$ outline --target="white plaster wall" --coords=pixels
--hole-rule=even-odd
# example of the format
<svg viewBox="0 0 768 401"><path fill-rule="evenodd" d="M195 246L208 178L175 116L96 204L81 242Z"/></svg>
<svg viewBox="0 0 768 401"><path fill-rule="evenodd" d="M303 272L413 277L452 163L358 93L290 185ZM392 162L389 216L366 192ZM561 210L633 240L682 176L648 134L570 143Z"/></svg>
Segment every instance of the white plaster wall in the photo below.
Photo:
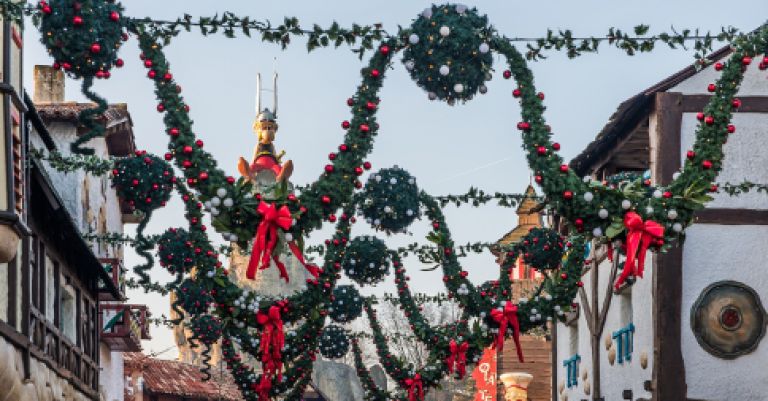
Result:
<svg viewBox="0 0 768 401"><path fill-rule="evenodd" d="M124 401L124 376L123 353L115 352L110 351L109 347L104 344L100 344L100 363L101 373L99 379L100 392L102 396L102 401Z"/></svg>
<svg viewBox="0 0 768 401"><path fill-rule="evenodd" d="M689 398L725 401L762 401L766 399L765 391L768 380L768 371L765 367L765 362L768 358L768 345L764 339L753 353L731 360L724 360L711 355L702 349L696 341L690 326L690 310L703 289L714 282L722 280L734 280L747 284L755 290L764 303L768 298L768 276L765 272L765 267L768 263L768 251L765 246L768 235L768 226L741 226L695 225L689 228L684 248L682 312L682 352L685 364Z"/></svg>
<svg viewBox="0 0 768 401"><path fill-rule="evenodd" d="M605 327L599 343L599 356L601 383L601 395L607 400L621 399L623 390L632 389L634 398L641 397L650 398L650 393L644 390L644 380L651 380L651 370L653 358L653 340L652 305L649 301L652 293L652 275L654 270L651 262L652 258L650 252L647 256L644 278L637 281L632 287L631 294L632 316L623 319L618 297L614 294L606 319ZM591 336L583 310L587 306L582 304L578 325L578 352L581 357L578 385L569 389L565 386L565 392L569 400L589 399L595 391L592 370ZM632 359L621 364L610 365L608 358L608 351L605 346L606 337L610 338L613 332L625 326L630 320L635 326ZM558 322L556 370L557 368L558 384L565 383L566 372L562 362L572 356L570 344L571 328ZM613 285L609 281L611 262L605 260L598 268L598 309L601 309L605 300L606 288ZM593 268L583 276L584 290L590 298ZM643 351L647 354L648 362L646 369L640 366L640 356ZM585 393L585 373L590 386L590 396ZM575 301L581 303L581 299L577 296Z"/></svg>
<svg viewBox="0 0 768 401"><path fill-rule="evenodd" d="M719 77L721 73L714 70L713 66L709 66L692 77L680 83L676 86L670 89L669 92L679 92L685 94L698 94L707 93L707 85L710 83L715 83ZM740 90L738 94L742 96L747 96L758 95L763 96L768 93L768 80L765 79L765 72L758 69L759 60L756 57L753 62L749 67L745 74ZM725 57L722 61L728 60Z"/></svg>

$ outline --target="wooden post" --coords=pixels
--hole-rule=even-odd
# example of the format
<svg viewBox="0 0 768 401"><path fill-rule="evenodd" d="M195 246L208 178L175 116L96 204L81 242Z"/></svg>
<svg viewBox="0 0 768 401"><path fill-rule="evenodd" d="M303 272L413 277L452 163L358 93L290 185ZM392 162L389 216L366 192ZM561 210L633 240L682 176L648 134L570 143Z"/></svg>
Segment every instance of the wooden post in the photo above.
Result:
<svg viewBox="0 0 768 401"><path fill-rule="evenodd" d="M687 389L685 378L685 369L681 348L682 268L682 245L678 245L667 253L654 255L653 284L653 315L654 353L652 373L653 387L653 401L674 401L686 399ZM680 169L681 156L682 94L662 92L656 94L655 104L656 128L650 135L652 177L656 185L668 184L672 179L672 175Z"/></svg>

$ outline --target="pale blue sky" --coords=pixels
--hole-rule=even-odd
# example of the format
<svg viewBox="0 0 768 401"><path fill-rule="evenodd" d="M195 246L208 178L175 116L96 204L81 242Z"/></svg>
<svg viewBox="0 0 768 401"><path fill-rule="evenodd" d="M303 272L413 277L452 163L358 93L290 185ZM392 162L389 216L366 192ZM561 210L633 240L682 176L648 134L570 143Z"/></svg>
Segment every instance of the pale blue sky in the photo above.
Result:
<svg viewBox="0 0 768 401"><path fill-rule="evenodd" d="M285 150L296 166L292 181L300 185L316 178L343 136L339 123L349 117L345 101L359 84L362 62L346 48L321 49L309 54L300 38L287 50L249 38L226 39L222 34L206 38L194 32L180 35L166 51L176 80L182 85L198 135L227 171L234 175L237 156L250 156L256 140L250 131L254 113L255 72L271 77L275 57L280 75L280 114L276 148ZM515 124L519 119L519 108L511 96L512 84L501 79L502 62L495 58L496 73L487 93L462 106L449 107L445 103L427 101L426 94L411 81L398 58L382 89L379 117L381 127L371 159L375 169L396 164L412 172L420 186L432 194L463 193L472 185L489 191L522 192L530 179ZM578 154L604 125L618 103L693 62L692 52L660 48L652 53L629 57L622 52L605 47L600 53L570 60L558 53L532 65L538 89L546 93L547 118L567 160ZM611 25L628 31L638 23L650 24L652 34L675 27L718 31L720 27L730 25L749 31L767 20L768 4L765 0L721 1L596 1L545 1L465 1L487 15L500 32L508 36L531 37L545 35L547 28L571 28L576 35L603 35ZM315 23L325 26L336 20L343 26L381 22L389 32L396 32L398 24L405 26L431 2L414 0L368 1L247 1L133 0L124 2L127 16L173 19L186 13L196 16L228 11L260 20L282 21L283 16L297 16L306 28ZM137 146L162 155L167 145L160 114L156 112L152 85L140 63L136 40L132 39L120 50L127 66L114 72L111 80L99 82L95 88L111 102L126 102L132 114ZM487 208L448 208L446 213L457 242L494 241L515 225L514 209ZM52 63L38 41L38 32L30 27L25 34L25 83L30 89L32 65ZM476 283L493 278L497 271L490 254L465 259L464 265ZM410 263L413 287L418 291L433 292L443 290L439 272L418 272L418 265ZM172 205L154 216L150 231L184 223L180 208ZM153 340L145 345L145 352L163 350L174 344L169 330L153 327ZM132 293L131 303L148 303L157 314L168 313L168 301L157 296ZM427 222L415 223L413 237L401 236L388 240L392 246L422 240ZM67 99L80 100L79 83L68 81ZM317 234L308 242L317 243L326 237ZM126 263L131 266L137 259L130 253ZM395 288L389 280L379 291ZM357 233L367 231L358 223ZM175 357L174 350L162 357Z"/></svg>

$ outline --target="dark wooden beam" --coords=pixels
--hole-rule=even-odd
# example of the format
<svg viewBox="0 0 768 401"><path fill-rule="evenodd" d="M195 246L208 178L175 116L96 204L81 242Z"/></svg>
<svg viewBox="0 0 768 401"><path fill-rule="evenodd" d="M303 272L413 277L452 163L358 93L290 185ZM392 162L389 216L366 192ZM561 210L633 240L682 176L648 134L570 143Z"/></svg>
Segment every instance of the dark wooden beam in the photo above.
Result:
<svg viewBox="0 0 768 401"><path fill-rule="evenodd" d="M653 258L652 298L653 334L654 353L652 370L653 390L653 400L658 401L686 400L687 388L685 377L685 368L681 349L682 263L683 256L682 245L678 245L665 254L655 254ZM673 175L680 167L682 108L683 94L663 92L656 94L655 104L656 130L650 133L652 148L651 160L652 180L658 185L669 184Z"/></svg>
<svg viewBox="0 0 768 401"><path fill-rule="evenodd" d="M702 224L735 225L768 225L768 210L740 209L716 208L706 208L695 213L695 223Z"/></svg>
<svg viewBox="0 0 768 401"><path fill-rule="evenodd" d="M738 109L734 109L735 112L745 112L768 113L768 96L737 96L741 101L741 105ZM704 94L699 94L695 95L684 95L682 101L682 112L698 112L703 111L704 108L708 103L712 95Z"/></svg>

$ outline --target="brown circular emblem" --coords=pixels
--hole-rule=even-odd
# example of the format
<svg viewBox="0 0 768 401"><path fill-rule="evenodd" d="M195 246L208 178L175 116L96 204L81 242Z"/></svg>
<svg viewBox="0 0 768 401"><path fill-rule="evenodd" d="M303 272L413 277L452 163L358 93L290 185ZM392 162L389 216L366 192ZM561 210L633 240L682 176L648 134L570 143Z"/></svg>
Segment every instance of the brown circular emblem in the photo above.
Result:
<svg viewBox="0 0 768 401"><path fill-rule="evenodd" d="M691 327L698 342L707 352L718 357L726 359L733 359L751 352L756 348L765 333L768 320L766 313L756 292L751 288L743 283L732 281L721 281L712 284L703 290L691 309Z"/></svg>

